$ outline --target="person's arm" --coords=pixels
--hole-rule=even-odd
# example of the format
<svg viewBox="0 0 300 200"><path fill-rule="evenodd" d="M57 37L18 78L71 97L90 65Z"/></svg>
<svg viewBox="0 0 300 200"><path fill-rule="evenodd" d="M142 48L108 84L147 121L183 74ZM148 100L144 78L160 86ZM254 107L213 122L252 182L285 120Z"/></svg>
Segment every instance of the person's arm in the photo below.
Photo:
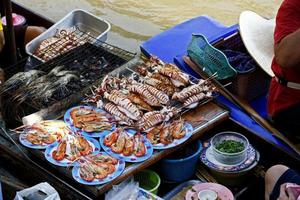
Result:
<svg viewBox="0 0 300 200"><path fill-rule="evenodd" d="M300 61L300 26L299 29L283 38L279 43L275 44L275 49L274 47L276 61L282 68L286 68L299 67Z"/></svg>
<svg viewBox="0 0 300 200"><path fill-rule="evenodd" d="M296 198L293 193L291 189L290 188L286 189L286 185L287 183L283 184L280 187L280 193L278 199L279 200L296 200Z"/></svg>

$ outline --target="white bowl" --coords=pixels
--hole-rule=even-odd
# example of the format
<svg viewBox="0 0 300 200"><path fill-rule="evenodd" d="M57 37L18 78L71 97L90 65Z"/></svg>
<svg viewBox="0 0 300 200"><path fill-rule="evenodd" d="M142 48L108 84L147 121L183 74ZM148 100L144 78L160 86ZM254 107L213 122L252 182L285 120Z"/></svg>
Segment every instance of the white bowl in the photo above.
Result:
<svg viewBox="0 0 300 200"><path fill-rule="evenodd" d="M218 196L216 192L212 190L206 189L208 190L201 190L198 194L198 199L201 200L217 200Z"/></svg>
<svg viewBox="0 0 300 200"><path fill-rule="evenodd" d="M247 138L241 134L234 132L221 132L213 137L211 140L211 145L213 150L213 154L216 160L220 162L221 163L228 165L236 165L241 163L245 161L247 154L247 150L249 146L249 142ZM243 143L245 148L244 149L243 151L235 153L227 153L220 151L215 147L224 140L233 140L238 141Z"/></svg>

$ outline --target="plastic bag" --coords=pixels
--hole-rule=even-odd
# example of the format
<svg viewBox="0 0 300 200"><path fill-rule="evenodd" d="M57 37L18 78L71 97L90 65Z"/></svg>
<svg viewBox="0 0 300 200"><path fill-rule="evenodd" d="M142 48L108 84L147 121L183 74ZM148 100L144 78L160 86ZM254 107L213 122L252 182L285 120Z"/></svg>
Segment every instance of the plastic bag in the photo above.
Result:
<svg viewBox="0 0 300 200"><path fill-rule="evenodd" d="M136 182L134 182L133 178L129 178L131 179L128 179L118 185L114 186L113 187L105 196L105 200L136 200L138 195L139 188L139 184Z"/></svg>
<svg viewBox="0 0 300 200"><path fill-rule="evenodd" d="M140 188L138 182L134 182L133 178L130 178L126 180L118 185L114 186L105 196L105 200L163 200L157 196L152 194L147 191Z"/></svg>
<svg viewBox="0 0 300 200"><path fill-rule="evenodd" d="M57 192L51 185L46 182L44 182L36 185L30 188L25 189L21 191L17 192L14 200L29 200L27 199L34 200L60 200L59 194Z"/></svg>

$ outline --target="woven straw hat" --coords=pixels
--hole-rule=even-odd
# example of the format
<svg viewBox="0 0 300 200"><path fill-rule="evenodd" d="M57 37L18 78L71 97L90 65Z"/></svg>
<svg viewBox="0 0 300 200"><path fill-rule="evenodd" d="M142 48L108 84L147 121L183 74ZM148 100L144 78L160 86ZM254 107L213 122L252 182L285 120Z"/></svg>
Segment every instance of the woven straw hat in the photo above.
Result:
<svg viewBox="0 0 300 200"><path fill-rule="evenodd" d="M271 69L272 60L274 56L274 39L275 20L273 19L268 20L251 11L245 11L241 13L239 20L240 32L243 42L249 53L264 71L273 77L275 75Z"/></svg>

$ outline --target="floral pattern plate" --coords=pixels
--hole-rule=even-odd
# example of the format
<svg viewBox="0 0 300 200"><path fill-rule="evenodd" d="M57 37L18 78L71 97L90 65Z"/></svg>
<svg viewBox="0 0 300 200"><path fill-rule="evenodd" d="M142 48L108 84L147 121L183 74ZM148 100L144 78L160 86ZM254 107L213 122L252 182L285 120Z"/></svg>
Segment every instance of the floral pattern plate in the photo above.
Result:
<svg viewBox="0 0 300 200"><path fill-rule="evenodd" d="M219 162L215 159L213 154L213 150L210 144L211 143L205 143L204 146L205 147L202 152L200 158L200 159L205 165L211 169L218 171L235 172L237 172L247 168L250 166L258 159L257 152L253 147L250 143L249 146L247 150L247 155L245 161L241 162L240 164L234 165L227 165Z"/></svg>
<svg viewBox="0 0 300 200"><path fill-rule="evenodd" d="M72 175L75 180L80 183L86 185L100 185L108 182L111 181L121 175L125 168L125 162L122 160L118 160L118 164L115 166L116 168L115 172L107 176L106 178L102 179L94 179L94 180L90 182L86 181L80 177L80 165L77 161L73 168L72 171ZM100 154L107 155L107 153L103 152L98 153Z"/></svg>
<svg viewBox="0 0 300 200"><path fill-rule="evenodd" d="M108 113L103 110L90 106L86 106L82 105L80 106L74 107L67 110L64 116L64 120L66 123L74 132L79 133L85 136L89 137L98 138L105 134L111 133L111 131L112 131L116 128L116 124L113 122L112 123L112 129L110 130L105 130L98 132L88 132L81 130L81 129L74 126L73 121L70 115L71 111L77 108L87 109L94 110L97 112L102 113L108 116L109 118L109 120L113 121L113 119L113 117L108 114Z"/></svg>

